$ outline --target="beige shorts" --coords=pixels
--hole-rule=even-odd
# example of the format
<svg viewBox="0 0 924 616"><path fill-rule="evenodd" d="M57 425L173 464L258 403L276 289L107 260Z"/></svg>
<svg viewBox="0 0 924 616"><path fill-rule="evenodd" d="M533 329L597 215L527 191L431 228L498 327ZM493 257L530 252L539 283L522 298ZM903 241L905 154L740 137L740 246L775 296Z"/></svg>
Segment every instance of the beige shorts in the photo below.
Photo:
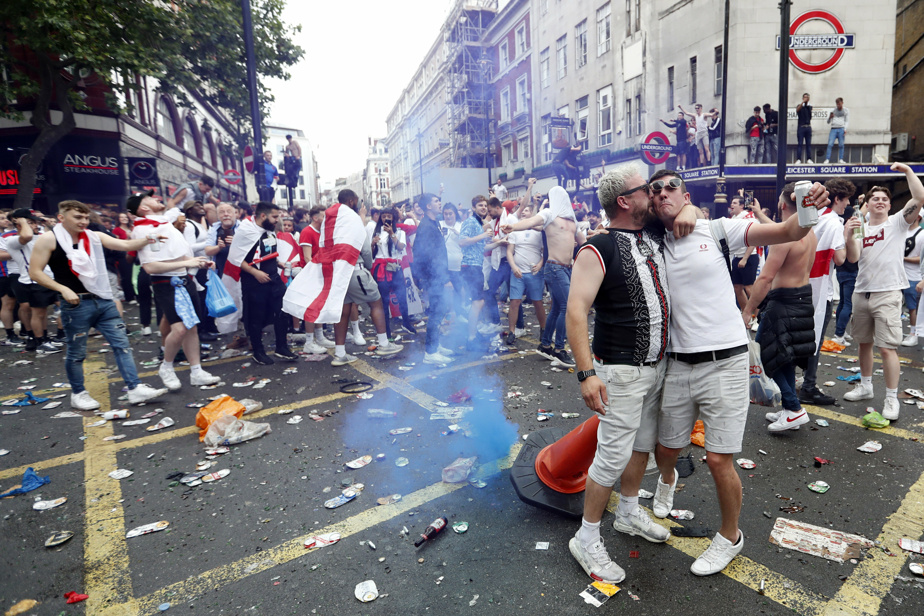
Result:
<svg viewBox="0 0 924 616"><path fill-rule="evenodd" d="M728 358L695 364L669 359L665 379L659 423L659 443L665 447L679 450L690 444L690 435L697 419L702 419L705 426L705 447L707 451L722 454L737 453L741 451L749 404L749 355L745 352Z"/></svg>
<svg viewBox="0 0 924 616"><path fill-rule="evenodd" d="M381 296L376 283L370 272L363 268L354 270L344 301L345 304L352 304L371 303L381 299Z"/></svg>
<svg viewBox="0 0 924 616"><path fill-rule="evenodd" d="M900 346L902 339L901 313L903 300L902 290L867 292L855 292L852 297L853 304L852 321L852 335L858 343L872 343L881 348L896 349Z"/></svg>
<svg viewBox="0 0 924 616"><path fill-rule="evenodd" d="M709 142L708 133L696 133L694 140L696 147L706 152L710 151L709 150Z"/></svg>
<svg viewBox="0 0 924 616"><path fill-rule="evenodd" d="M588 472L590 478L600 486L611 487L619 479L629 460L633 451L650 452L654 450L658 432L658 416L666 362L662 361L654 366L605 365L595 361L594 368L598 376L606 385L608 404L606 415L600 416L597 434L597 447L593 462Z"/></svg>

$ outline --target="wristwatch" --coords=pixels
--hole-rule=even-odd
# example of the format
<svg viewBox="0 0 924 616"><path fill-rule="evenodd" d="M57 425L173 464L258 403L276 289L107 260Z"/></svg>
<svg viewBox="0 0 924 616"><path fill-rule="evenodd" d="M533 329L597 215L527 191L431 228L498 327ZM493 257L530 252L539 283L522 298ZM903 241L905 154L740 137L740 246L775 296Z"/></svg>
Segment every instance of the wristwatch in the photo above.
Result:
<svg viewBox="0 0 924 616"><path fill-rule="evenodd" d="M591 370L581 371L577 372L577 377L579 382L582 382L591 376L595 376L596 374L595 369L589 369Z"/></svg>

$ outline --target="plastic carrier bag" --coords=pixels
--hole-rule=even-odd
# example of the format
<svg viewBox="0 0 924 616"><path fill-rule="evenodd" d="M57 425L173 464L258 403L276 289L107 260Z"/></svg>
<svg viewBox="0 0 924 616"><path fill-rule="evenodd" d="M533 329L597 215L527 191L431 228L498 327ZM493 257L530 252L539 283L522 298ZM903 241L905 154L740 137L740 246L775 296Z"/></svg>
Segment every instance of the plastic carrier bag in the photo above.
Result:
<svg viewBox="0 0 924 616"><path fill-rule="evenodd" d="M764 373L762 362L760 357L761 349L759 343L750 339L748 343L750 368L749 393L751 402L761 406L772 407L781 406L781 393L778 385Z"/></svg>
<svg viewBox="0 0 924 616"><path fill-rule="evenodd" d="M237 309L232 297L225 287L220 278L209 271L209 276L206 284L207 290L205 303L209 316L216 318L222 317L235 313Z"/></svg>

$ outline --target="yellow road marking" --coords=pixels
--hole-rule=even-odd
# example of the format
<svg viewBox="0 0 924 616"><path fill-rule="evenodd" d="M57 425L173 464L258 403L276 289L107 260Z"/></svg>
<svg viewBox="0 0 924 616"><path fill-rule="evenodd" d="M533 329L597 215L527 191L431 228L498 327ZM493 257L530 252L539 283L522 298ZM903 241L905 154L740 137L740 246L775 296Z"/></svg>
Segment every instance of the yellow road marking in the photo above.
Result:
<svg viewBox="0 0 924 616"><path fill-rule="evenodd" d="M108 477L108 473L118 468L117 449L102 439L113 434L113 422L107 422L104 426L85 430L84 452L85 486L85 540L84 551L86 592L89 596L87 603L87 613L93 613L107 606L129 602L133 599L128 548L125 539L124 511L120 502L122 495L120 481ZM93 398L100 402L102 413L111 409L108 379L96 369L105 365L104 360L94 359L84 363L87 390ZM92 417L83 419L85 426L97 419Z"/></svg>
<svg viewBox="0 0 924 616"><path fill-rule="evenodd" d="M349 365L362 374L379 382L415 403L431 411L431 412L441 408L440 401L436 398L412 386L405 380L374 367L364 360L361 359Z"/></svg>
<svg viewBox="0 0 924 616"><path fill-rule="evenodd" d="M428 378L432 375L440 376L441 375L466 370L491 363L494 363L527 356L533 353L531 350L527 355L522 356L518 353L510 353L487 359L481 359L477 361L469 362L461 364L451 364L446 367L433 372L426 372L410 375L405 380L412 382Z"/></svg>
<svg viewBox="0 0 924 616"><path fill-rule="evenodd" d="M373 507L307 535L289 540L277 546L215 568L162 588L136 600L139 615L157 614L157 605L165 602L180 603L191 600L205 592L211 592L250 576L305 556L316 550L305 550L304 541L312 535L333 532L341 533L341 540L393 519L402 514L466 487L467 483L449 484L440 482L432 484L403 497L400 502L390 505ZM515 443L507 456L482 466L479 477L487 477L495 475L511 466L521 447L521 443ZM120 610L123 606L114 606L109 609L99 612L100 616L113 616L126 612ZM356 501L363 501L362 494Z"/></svg>
<svg viewBox="0 0 924 616"><path fill-rule="evenodd" d="M901 537L919 538L924 532L924 473L909 489L899 508L887 520L877 539L881 545L896 555L891 556L877 549L870 550L869 557L860 562L830 602L823 614L827 616L854 615L874 616L880 612L882 600L891 589L897 575L901 572L909 555L897 545Z"/></svg>

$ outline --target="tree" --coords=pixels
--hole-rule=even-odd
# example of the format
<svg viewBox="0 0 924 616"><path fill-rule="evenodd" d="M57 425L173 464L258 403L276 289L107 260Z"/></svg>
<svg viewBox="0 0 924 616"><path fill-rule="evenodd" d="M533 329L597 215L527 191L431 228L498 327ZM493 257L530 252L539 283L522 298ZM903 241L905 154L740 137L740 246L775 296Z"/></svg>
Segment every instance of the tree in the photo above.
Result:
<svg viewBox="0 0 924 616"><path fill-rule="evenodd" d="M169 3L152 0L17 0L0 3L0 117L22 120L31 110L30 123L40 132L21 164L20 183L13 207L30 207L36 172L50 148L76 126L74 112L89 109L80 96L88 82L100 83L109 89L108 106L118 113L131 104L131 91L138 89L134 75L157 78L160 92L173 95L179 106L191 105L190 92L195 92L207 102L224 111L244 135L250 130L250 113L246 75L241 9L239 0L173 0ZM258 78L289 79L287 69L300 59L304 51L291 41L301 26L286 26L281 19L285 0L252 0L255 50ZM259 90L263 118L274 98L265 89ZM55 124L51 121L51 110L61 111L61 121Z"/></svg>

